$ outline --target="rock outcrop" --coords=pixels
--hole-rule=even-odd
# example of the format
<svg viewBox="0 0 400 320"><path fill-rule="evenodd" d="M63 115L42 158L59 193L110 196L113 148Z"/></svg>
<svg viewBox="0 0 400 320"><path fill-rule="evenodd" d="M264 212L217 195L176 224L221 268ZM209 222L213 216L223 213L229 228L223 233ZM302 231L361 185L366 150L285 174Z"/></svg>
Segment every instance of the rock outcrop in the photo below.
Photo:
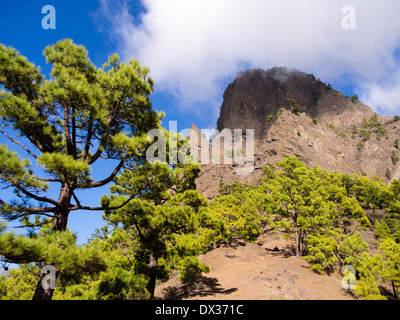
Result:
<svg viewBox="0 0 400 320"><path fill-rule="evenodd" d="M238 164L201 164L202 172L196 183L199 191L209 198L218 194L218 182L221 177L227 184L236 181L257 184L264 166L269 163L276 163L286 155L299 157L307 166L318 166L329 171L334 170L350 174L359 174L376 175L387 181L400 178L400 167L395 158L400 155L399 146L396 140L400 139L400 122L396 122L393 117L384 117L374 114L371 108L354 98L349 98L322 82L313 75L285 68L275 68L265 71L260 69L239 73L234 81L226 89L217 125L218 130L227 129L240 129L244 132L248 129L254 129L255 134L254 151L254 171L249 175L237 175ZM208 142L196 143L199 153L202 148L209 148ZM298 104L298 111L293 109L293 100Z"/></svg>

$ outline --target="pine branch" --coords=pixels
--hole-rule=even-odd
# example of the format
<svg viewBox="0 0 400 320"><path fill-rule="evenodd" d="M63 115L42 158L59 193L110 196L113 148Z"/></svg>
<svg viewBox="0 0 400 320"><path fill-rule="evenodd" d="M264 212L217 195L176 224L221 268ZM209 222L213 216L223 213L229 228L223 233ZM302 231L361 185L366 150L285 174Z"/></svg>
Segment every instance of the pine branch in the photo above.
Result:
<svg viewBox="0 0 400 320"><path fill-rule="evenodd" d="M0 128L0 132L8 139L14 143L15 143L20 146L25 150L33 157L36 159L37 159L37 156L21 143L13 139L9 136L2 130Z"/></svg>
<svg viewBox="0 0 400 320"><path fill-rule="evenodd" d="M143 185L140 189L133 193L131 195L127 200L120 205L112 207L99 207L83 206L79 204L78 204L74 206L70 206L69 209L70 211L74 211L82 209L82 210L95 211L117 210L125 206L138 195L144 190L150 186L148 182L147 184Z"/></svg>
<svg viewBox="0 0 400 320"><path fill-rule="evenodd" d="M93 156L91 156L88 160L87 158L87 163L90 165L94 163L94 162L98 160L98 159L101 155L104 149L103 145L108 135L108 131L104 133L103 134L101 138L97 138L100 142L100 143L97 150Z"/></svg>
<svg viewBox="0 0 400 320"><path fill-rule="evenodd" d="M37 177L38 180L45 182L57 182L62 183L62 180L61 179L51 178L43 178Z"/></svg>
<svg viewBox="0 0 400 320"><path fill-rule="evenodd" d="M87 132L87 136L85 145L81 158L81 160L86 160L87 156L88 156L91 143L92 135L93 120L92 115L91 115L89 119L88 127Z"/></svg>
<svg viewBox="0 0 400 320"><path fill-rule="evenodd" d="M0 200L0 204L2 207L6 207L10 209L11 210L16 211L19 213L18 218L26 215L35 214L41 214L50 217L54 217L45 213L49 213L55 213L54 212L56 208L52 207L21 207L12 205L5 203L1 198Z"/></svg>
<svg viewBox="0 0 400 320"><path fill-rule="evenodd" d="M107 125L108 129L103 134L99 140L100 140L100 144L97 150L93 156L89 159L88 158L87 163L90 165L97 161L98 159L101 155L103 151L103 145L109 134L112 122L115 120L119 110L121 101L123 100L123 96L122 94L119 100L118 100L114 109L113 109L111 114L107 120Z"/></svg>
<svg viewBox="0 0 400 320"><path fill-rule="evenodd" d="M70 131L69 124L69 113L68 106L64 106L64 135L66 140L67 148L68 155L72 155L74 154Z"/></svg>
<svg viewBox="0 0 400 320"><path fill-rule="evenodd" d="M30 192L23 187L17 184L12 184L13 186L22 192L27 196L40 202L46 202L56 206L56 207L60 207L59 206L58 202L52 199L45 197L41 197L34 194Z"/></svg>
<svg viewBox="0 0 400 320"><path fill-rule="evenodd" d="M72 141L73 153L74 159L77 159L77 151L76 134L76 125L75 112L75 108L76 107L72 106Z"/></svg>
<svg viewBox="0 0 400 320"><path fill-rule="evenodd" d="M100 207L84 206L80 205L70 206L68 209L71 211L81 210L96 211L100 211L117 210L123 207L136 197L137 193L131 195L124 203L118 206L112 207Z"/></svg>
<svg viewBox="0 0 400 320"><path fill-rule="evenodd" d="M95 188L103 186L107 184L113 180L123 166L125 162L126 161L122 160L115 169L110 175L109 177L101 181L93 182L91 183L87 186L84 188Z"/></svg>

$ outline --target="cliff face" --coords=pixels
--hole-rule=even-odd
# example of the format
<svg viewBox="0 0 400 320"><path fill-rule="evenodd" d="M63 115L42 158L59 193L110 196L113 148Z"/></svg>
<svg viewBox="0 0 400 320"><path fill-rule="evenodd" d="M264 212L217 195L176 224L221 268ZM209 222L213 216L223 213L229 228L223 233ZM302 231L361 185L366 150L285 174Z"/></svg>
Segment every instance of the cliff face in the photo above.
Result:
<svg viewBox="0 0 400 320"><path fill-rule="evenodd" d="M291 109L290 99L294 99L299 104L299 112L304 112L312 118L328 121L341 129L352 124L347 117L351 113L352 121L361 122L363 117L370 117L373 113L371 109L361 103L355 104L349 99L337 91L332 89L313 75L294 70L281 67L265 70L257 69L239 73L233 83L228 86L225 92L217 127L220 131L225 128L238 129L253 128L256 132L256 138L262 139L270 127L266 121L269 115L275 116L280 108Z"/></svg>
<svg viewBox="0 0 400 320"><path fill-rule="evenodd" d="M395 122L394 118L375 115L371 108L360 102L347 97L318 80L312 75L284 68L275 68L265 71L260 69L239 73L235 80L226 89L217 125L220 131L226 128L231 130L238 129L255 129L254 161L255 165L252 175L236 175L238 165L234 163L225 165L207 164L202 165L202 172L197 181L198 190L210 199L218 194L218 182L221 177L227 184L236 181L257 184L263 168L268 163L276 163L286 155L299 157L308 167L317 166L330 171L334 170L351 174L355 173L379 176L386 181L400 178L400 168L394 155L400 154L395 141L400 139L400 122ZM298 103L299 112L294 114L289 99L293 99ZM209 147L203 143L200 148Z"/></svg>

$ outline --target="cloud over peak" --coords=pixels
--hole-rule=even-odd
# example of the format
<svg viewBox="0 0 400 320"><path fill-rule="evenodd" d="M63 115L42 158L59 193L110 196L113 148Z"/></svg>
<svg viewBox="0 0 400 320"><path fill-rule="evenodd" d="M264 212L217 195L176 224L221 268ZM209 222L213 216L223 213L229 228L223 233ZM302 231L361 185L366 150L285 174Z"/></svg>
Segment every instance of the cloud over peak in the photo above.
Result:
<svg viewBox="0 0 400 320"><path fill-rule="evenodd" d="M381 107L381 111L390 113L396 102L391 100L397 98L395 91L400 87L400 80L393 71L399 68L399 55L395 56L395 51L400 45L400 22L398 15L400 4L399 0L352 0L352 6L355 10L356 29L344 29L341 22L346 15L341 12L347 2L339 0L283 0L279 1L269 0L142 0L144 10L137 15L125 1L116 6L110 0L102 0L99 12L112 21L111 32L118 40L120 51L124 59L135 57L143 64L149 66L158 90L165 91L177 98L182 109L202 104L208 113L221 98L227 79L233 79L237 72L245 68L269 68L275 66L287 66L314 74L325 81L345 85L344 79L352 81L352 85L366 91L361 96ZM390 75L392 83L388 90L393 89L393 97L383 95L388 85L380 87L380 83Z"/></svg>

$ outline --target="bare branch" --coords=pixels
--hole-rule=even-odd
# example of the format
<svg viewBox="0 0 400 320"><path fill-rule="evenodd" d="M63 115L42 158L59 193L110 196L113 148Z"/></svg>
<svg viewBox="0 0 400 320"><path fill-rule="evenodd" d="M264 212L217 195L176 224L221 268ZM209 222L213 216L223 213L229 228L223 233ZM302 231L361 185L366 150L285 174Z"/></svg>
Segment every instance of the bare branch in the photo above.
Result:
<svg viewBox="0 0 400 320"><path fill-rule="evenodd" d="M118 173L123 166L125 162L126 161L122 160L115 169L110 175L109 177L101 181L93 182L84 187L85 188L94 188L103 186L111 182Z"/></svg>
<svg viewBox="0 0 400 320"><path fill-rule="evenodd" d="M28 191L24 188L21 186L17 184L13 184L13 186L22 192L27 196L38 201L42 202L46 202L56 206L57 207L59 207L59 203L56 201L52 199L45 197L41 197L34 194Z"/></svg>
<svg viewBox="0 0 400 320"><path fill-rule="evenodd" d="M12 210L19 212L21 214L18 216L23 216L33 214L41 214L46 216L53 217L52 215L44 214L47 213L52 213L54 212L56 208L52 207L23 207L15 206L5 203L1 198L0 201L0 205L8 207Z"/></svg>
<svg viewBox="0 0 400 320"><path fill-rule="evenodd" d="M75 112L75 108L76 107L72 106L72 139L73 153L74 159L77 159L77 151L76 134L76 121L75 116L76 118Z"/></svg>
<svg viewBox="0 0 400 320"><path fill-rule="evenodd" d="M82 210L97 211L113 210L117 210L125 206L126 205L144 190L149 187L149 183L148 183L144 185L138 190L134 193L125 201L120 205L119 206L109 207L95 207L78 205L69 207L70 212L71 211L74 211L82 209Z"/></svg>
<svg viewBox="0 0 400 320"><path fill-rule="evenodd" d="M124 96L122 94L120 98L117 102L115 107L107 120L108 129L103 134L99 140L100 140L100 144L95 154L86 161L90 165L94 163L101 155L103 151L103 144L107 137L108 137L111 126L111 124L115 119L118 113L119 108Z"/></svg>
<svg viewBox="0 0 400 320"><path fill-rule="evenodd" d="M80 210L97 211L113 210L117 210L123 207L129 203L130 201L136 197L136 194L132 195L122 204L118 206L112 207L96 207L77 205L69 207L69 210L72 211Z"/></svg>
<svg viewBox="0 0 400 320"><path fill-rule="evenodd" d="M37 179L44 182L57 182L62 183L62 180L61 179L51 178L44 178L36 177L36 179Z"/></svg>
<svg viewBox="0 0 400 320"><path fill-rule="evenodd" d="M81 157L81 160L86 160L87 156L88 155L91 143L92 135L93 119L91 114L89 120L88 124L87 135L85 146Z"/></svg>
<svg viewBox="0 0 400 320"><path fill-rule="evenodd" d="M66 141L67 147L67 151L69 155L73 155L74 154L73 145L71 138L71 136L69 124L69 113L68 106L64 106L64 134Z"/></svg>
<svg viewBox="0 0 400 320"><path fill-rule="evenodd" d="M77 205L80 206L81 206L80 202L75 193L73 192L72 191L72 195L74 199L75 200Z"/></svg>
<svg viewBox="0 0 400 320"><path fill-rule="evenodd" d="M8 139L14 143L18 144L20 146L25 150L33 157L36 159L37 159L37 156L21 143L15 140L9 136L2 130L0 128L0 132Z"/></svg>
<svg viewBox="0 0 400 320"><path fill-rule="evenodd" d="M108 135L108 131L106 132L105 132L99 140L100 140L100 145L99 145L97 150L94 155L90 157L87 161L88 164L90 165L94 163L101 155L103 151L103 144Z"/></svg>

